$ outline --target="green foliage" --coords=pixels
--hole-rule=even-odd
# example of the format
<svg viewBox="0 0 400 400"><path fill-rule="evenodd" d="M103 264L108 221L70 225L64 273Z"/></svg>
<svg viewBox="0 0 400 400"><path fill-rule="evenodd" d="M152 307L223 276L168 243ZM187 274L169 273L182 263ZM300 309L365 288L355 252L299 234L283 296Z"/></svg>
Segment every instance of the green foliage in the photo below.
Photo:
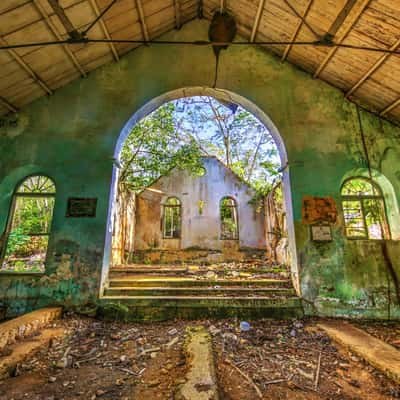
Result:
<svg viewBox="0 0 400 400"><path fill-rule="evenodd" d="M17 196L15 202L11 230L8 236L3 268L17 272L42 272L48 243L48 233L50 228L54 203L54 197L30 197L28 192L22 196Z"/></svg>
<svg viewBox="0 0 400 400"><path fill-rule="evenodd" d="M6 253L6 257L10 256L10 255L15 253L19 253L24 250L24 249L26 245L29 241L30 240L30 236L29 236L24 233L24 229L23 227L19 227L10 232L8 239Z"/></svg>
<svg viewBox="0 0 400 400"><path fill-rule="evenodd" d="M120 183L131 190L140 191L162 175L166 175L174 167L189 170L192 174L202 176L200 156L211 155L218 157L241 178L248 183L262 196L269 192L273 182L280 179L278 151L272 137L263 124L249 112L234 104L224 104L211 97L190 97L166 103L135 125L127 139L122 150L120 159L121 163Z"/></svg>
<svg viewBox="0 0 400 400"><path fill-rule="evenodd" d="M174 167L189 170L194 174L200 174L202 167L200 160L201 153L194 139L180 137L179 133L175 128L173 115L175 108L174 103L167 103L145 118L136 125L127 139L122 150L121 157L122 170L120 176L120 182L135 191L139 191L146 187L159 177L167 174Z"/></svg>

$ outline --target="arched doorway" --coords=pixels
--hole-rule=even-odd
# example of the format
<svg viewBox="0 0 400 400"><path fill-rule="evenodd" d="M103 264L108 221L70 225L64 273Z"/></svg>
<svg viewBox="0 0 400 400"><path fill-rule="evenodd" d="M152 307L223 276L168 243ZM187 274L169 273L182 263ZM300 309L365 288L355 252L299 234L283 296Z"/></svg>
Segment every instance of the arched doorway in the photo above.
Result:
<svg viewBox="0 0 400 400"><path fill-rule="evenodd" d="M140 120L148 115L167 102L181 98L197 96L207 96L212 97L220 101L238 104L257 118L267 129L273 138L278 149L281 166L285 206L287 221L287 229L289 242L291 274L294 287L299 291L298 273L293 216L290 180L287 153L283 140L277 128L268 116L257 106L246 98L227 90L207 88L203 87L191 87L170 91L151 100L134 113L125 125L120 134L114 152L114 162L109 203L108 220L105 243L105 247L101 279L100 292L100 297L106 285L110 266L112 242L113 222L113 207L116 199L118 176L118 168L121 150L126 139L134 127Z"/></svg>

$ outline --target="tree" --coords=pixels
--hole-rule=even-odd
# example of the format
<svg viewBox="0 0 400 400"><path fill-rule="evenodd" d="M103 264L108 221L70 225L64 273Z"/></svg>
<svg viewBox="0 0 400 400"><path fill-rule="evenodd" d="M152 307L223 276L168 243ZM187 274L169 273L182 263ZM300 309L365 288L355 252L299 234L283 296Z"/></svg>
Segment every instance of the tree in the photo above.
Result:
<svg viewBox="0 0 400 400"><path fill-rule="evenodd" d="M134 191L139 191L149 185L157 178L168 173L172 168L176 167L189 170L195 174L201 172L201 165L200 158L202 154L195 140L189 137L181 137L177 128L174 117L175 105L172 103L166 103L134 126L122 149L120 160L121 164L120 179L120 184Z"/></svg>
<svg viewBox="0 0 400 400"><path fill-rule="evenodd" d="M175 167L189 170L195 174L201 171L200 156L205 155L213 155L217 157L261 194L267 193L271 188L273 183L280 178L278 152L272 137L266 128L255 116L236 104L230 103L223 103L211 97L198 96L180 99L166 103L138 123L132 130L126 141L121 154L121 165L120 182L138 192Z"/></svg>

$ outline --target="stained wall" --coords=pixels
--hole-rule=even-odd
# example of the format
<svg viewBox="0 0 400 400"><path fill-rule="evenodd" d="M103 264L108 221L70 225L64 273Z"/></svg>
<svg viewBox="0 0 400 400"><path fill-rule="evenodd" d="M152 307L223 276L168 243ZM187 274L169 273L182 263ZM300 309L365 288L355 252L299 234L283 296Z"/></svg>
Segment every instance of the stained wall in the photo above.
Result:
<svg viewBox="0 0 400 400"><path fill-rule="evenodd" d="M257 210L254 191L214 157L209 157L201 159L206 173L202 176L196 176L185 170L174 169L168 175L161 178L138 196L136 213L135 246L136 250L159 249L187 249L191 248L221 250L227 245L239 248L244 247L259 249L266 249L266 238L263 213ZM163 210L162 206L169 197L177 197L181 203L181 237L177 239L167 239L163 238L161 222ZM220 212L219 208L220 202L223 197L232 197L236 202L238 214L238 240L221 240ZM200 201L202 205L200 212L199 207Z"/></svg>
<svg viewBox="0 0 400 400"><path fill-rule="evenodd" d="M209 87L213 82L214 66L212 49L205 46L176 46L144 46L123 57L119 62L100 68L85 79L78 80L57 91L54 95L37 100L19 113L17 128L4 125L0 128L0 232L4 232L14 189L20 180L31 173L45 173L55 181L57 188L55 208L45 275L19 276L0 275L0 301L9 316L47 304L83 307L98 300L102 269L108 262L104 256L109 208L109 199L114 163L114 150L121 131L131 116L153 98L178 88ZM368 152L367 158L362 144L360 124L355 105L344 99L340 91L311 77L297 68L258 48L247 46L230 47L221 56L217 87L237 93L256 105L274 122L283 140L287 152L298 272L301 292L309 313L363 317L400 318L399 304L395 294L394 279L388 271L388 261L383 257L381 242L351 241L343 236L343 218L340 208L340 187L344 177L365 168L369 157L372 168L385 176L393 189L394 204L398 203L400 190L400 129L364 111L359 112ZM332 196L338 204L339 216L333 227L333 242L320 244L311 241L309 230L301 221L301 203L303 195ZM98 198L96 218L66 218L67 197L94 197ZM162 37L169 40L207 40L207 21L194 21L178 30ZM391 240L388 244L392 268L399 277L400 243Z"/></svg>

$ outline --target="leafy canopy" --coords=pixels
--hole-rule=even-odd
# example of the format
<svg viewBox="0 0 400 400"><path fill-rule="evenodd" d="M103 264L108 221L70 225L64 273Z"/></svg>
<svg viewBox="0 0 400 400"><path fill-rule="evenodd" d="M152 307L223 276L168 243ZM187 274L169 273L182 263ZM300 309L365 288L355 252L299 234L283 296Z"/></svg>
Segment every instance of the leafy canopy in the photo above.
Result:
<svg viewBox="0 0 400 400"><path fill-rule="evenodd" d="M222 103L214 98L197 96L180 99L166 103L137 123L127 138L122 150L120 160L121 164L120 183L135 191L140 191L159 177L168 173L174 167L189 170L191 173L201 175L202 171L200 156L212 155L217 157L261 194L267 193L275 181L280 179L279 169L280 165L278 151L273 139L267 129L255 116L236 104L230 103Z"/></svg>

